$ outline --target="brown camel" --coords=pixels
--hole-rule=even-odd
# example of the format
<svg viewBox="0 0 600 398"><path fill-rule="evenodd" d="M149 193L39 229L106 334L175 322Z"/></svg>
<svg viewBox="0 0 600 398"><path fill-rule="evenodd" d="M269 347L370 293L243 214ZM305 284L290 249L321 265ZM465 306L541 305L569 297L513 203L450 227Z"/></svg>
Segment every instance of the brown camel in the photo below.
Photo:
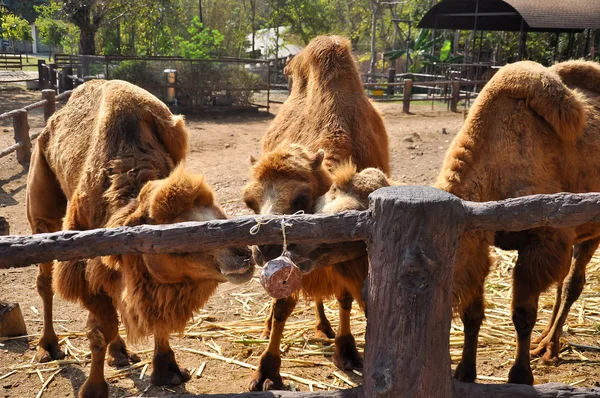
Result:
<svg viewBox="0 0 600 398"><path fill-rule="evenodd" d="M262 140L262 156L257 160L252 158L252 180L244 190L244 202L258 214L291 214L299 211L310 212L316 199L328 190L332 182L330 171L351 158L359 170L373 166L389 174L388 140L382 118L366 96L352 55L349 40L336 36L321 36L316 38L287 64L285 71L293 80L291 93ZM338 368L347 369L363 366L349 328L349 310L353 297L345 283L332 269L325 269L306 276L303 280L302 290L315 300L317 316L317 336L330 337L332 332L323 310L322 300L334 296L340 301L341 327L336 336L336 353L333 358ZM287 298L274 301L270 315L267 320L263 336L270 335L270 342L249 385L251 390L281 389L279 341L286 321L296 305L297 294ZM262 246L256 253L258 260L266 261L281 254L281 245Z"/></svg>
<svg viewBox="0 0 600 398"><path fill-rule="evenodd" d="M122 81L91 81L76 89L65 107L53 116L37 141L28 178L27 205L28 217L34 233L97 228L219 219L226 217L214 201L212 192L202 176L185 172L181 163L187 150L188 135L181 117L173 116L166 106L145 90ZM44 301L44 330L39 349L42 360L62 357L52 325L52 288L66 299L79 302L89 310L88 330L92 359L89 378L78 393L83 397L108 397L108 385L104 378L104 362L108 343L109 362L126 363L131 358L118 334L118 310L127 329L128 338L134 340L153 333L155 341L152 384L178 384L189 379L189 372L179 368L168 342L169 333L182 331L195 310L200 309L221 281L243 282L251 278L254 269L249 248L237 248L205 252L112 256L81 261L67 261L39 264L38 289Z"/></svg>
<svg viewBox="0 0 600 398"><path fill-rule="evenodd" d="M597 177L598 164L594 161L600 144L600 67L593 62L570 61L547 68L533 62L526 61L505 66L491 79L475 102L462 129L449 149L436 186L464 199L474 201L490 201L535 194L548 194L566 191L580 193L600 190L600 181ZM585 281L585 267L599 244L600 226L587 223L576 228L539 228L513 233L499 232L495 234L479 232L466 233L459 243L453 289L455 306L464 324L465 340L462 357L454 376L461 381L474 381L476 377L476 357L478 333L484 316L483 283L491 265L488 246L495 245L504 249L518 250L519 255L513 274L512 317L517 334L517 355L509 374L509 383L533 384L533 377L530 366L530 352L531 332L536 320L539 295L554 283L558 285L557 299L550 324L533 354L543 354L546 362L554 362L558 357L559 336L570 307L580 294ZM575 244L575 259L571 261Z"/></svg>

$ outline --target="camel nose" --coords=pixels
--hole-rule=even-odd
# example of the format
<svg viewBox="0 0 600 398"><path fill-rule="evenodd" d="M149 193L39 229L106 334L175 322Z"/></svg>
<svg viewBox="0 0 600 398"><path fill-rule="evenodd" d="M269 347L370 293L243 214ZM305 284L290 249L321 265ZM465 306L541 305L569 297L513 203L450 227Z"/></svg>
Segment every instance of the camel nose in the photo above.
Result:
<svg viewBox="0 0 600 398"><path fill-rule="evenodd" d="M281 255L283 250L283 246L281 245L262 245L264 246L259 246L259 249L262 255L262 259L265 263Z"/></svg>

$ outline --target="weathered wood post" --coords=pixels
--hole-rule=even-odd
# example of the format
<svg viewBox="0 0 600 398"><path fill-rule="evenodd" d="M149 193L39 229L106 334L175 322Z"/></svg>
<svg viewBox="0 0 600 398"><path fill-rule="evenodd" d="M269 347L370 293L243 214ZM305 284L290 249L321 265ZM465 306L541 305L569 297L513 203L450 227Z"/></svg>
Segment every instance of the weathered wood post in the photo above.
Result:
<svg viewBox="0 0 600 398"><path fill-rule="evenodd" d="M46 100L44 107L44 119L46 123L51 116L55 113L56 109L56 94L55 90L51 89L46 89L42 91L42 99Z"/></svg>
<svg viewBox="0 0 600 398"><path fill-rule="evenodd" d="M409 113L410 107L410 102L412 91L412 80L407 78L404 82L403 101L403 112L405 113Z"/></svg>
<svg viewBox="0 0 600 398"><path fill-rule="evenodd" d="M0 300L0 337L10 337L27 335L25 323L19 305L16 303L10 303ZM9 225L4 217L0 217L0 236L6 235L10 235Z"/></svg>
<svg viewBox="0 0 600 398"><path fill-rule="evenodd" d="M31 142L29 134L29 127L27 115L27 111L21 108L13 117L14 138L15 142L20 144L16 151L17 159L19 163L24 164L29 163L31 155Z"/></svg>
<svg viewBox="0 0 600 398"><path fill-rule="evenodd" d="M393 68L389 68L388 71L388 83L395 83L396 74L396 70ZM388 84L387 89L387 95L392 96L394 95L395 89L393 85Z"/></svg>
<svg viewBox="0 0 600 398"><path fill-rule="evenodd" d="M38 59L38 72L39 88L43 90L43 89L47 88L46 85L46 81L45 76L46 78L45 65L45 61L41 59Z"/></svg>
<svg viewBox="0 0 600 398"><path fill-rule="evenodd" d="M372 217L370 233L367 241L370 260L369 276L366 289L368 317L365 356L364 397L408 397L412 398L453 397L453 383L449 350L449 342L452 313L452 284L455 252L460 235L465 226L466 213L459 199L443 191L428 187L393 187L378 190L370 196L370 206Z"/></svg>
<svg viewBox="0 0 600 398"><path fill-rule="evenodd" d="M62 68L63 86L63 92L65 91L72 90L74 87L74 80L72 79L73 71L73 67L71 66L66 66Z"/></svg>
<svg viewBox="0 0 600 398"><path fill-rule="evenodd" d="M451 104L450 108L452 112L457 112L458 107L458 103L460 99L460 82L455 80L452 84L452 91Z"/></svg>
<svg viewBox="0 0 600 398"><path fill-rule="evenodd" d="M49 89L57 89L57 64L53 63L48 65L49 69Z"/></svg>

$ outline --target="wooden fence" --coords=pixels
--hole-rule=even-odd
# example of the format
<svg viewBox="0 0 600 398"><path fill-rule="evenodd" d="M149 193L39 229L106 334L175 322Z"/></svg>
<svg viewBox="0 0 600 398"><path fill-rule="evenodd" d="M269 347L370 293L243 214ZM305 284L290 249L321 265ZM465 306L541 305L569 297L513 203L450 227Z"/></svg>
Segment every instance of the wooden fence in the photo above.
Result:
<svg viewBox="0 0 600 398"><path fill-rule="evenodd" d="M177 105L179 111L187 108L204 111L213 110L257 111L264 108L268 113L271 102L270 98L271 84L271 70L268 61L249 59L225 57L213 59L195 59L176 57L99 56L55 54L53 63L47 64L42 59L38 63L39 86L43 89L55 89L60 93L73 89L89 79L114 79L114 72L121 62L130 61L139 61L147 63L148 67L162 65L168 69L175 68L177 74L171 77L173 81L167 78L151 81L130 81L149 91L168 104ZM226 65L235 64L249 66L260 66L260 81L246 81L242 79L233 85L226 81L220 81L207 78L206 81L200 78L190 81L189 72L199 64ZM233 100L242 92L261 92L267 94L264 103L253 102L233 105ZM180 80L183 75L188 75L185 82ZM177 102L172 100L178 96ZM124 81L130 79L121 77ZM177 68L184 68L185 72Z"/></svg>
<svg viewBox="0 0 600 398"><path fill-rule="evenodd" d="M67 91L57 96L55 90L50 89L42 90L42 99L39 101L19 109L7 112L0 115L0 120L12 118L13 122L15 144L0 150L0 159L16 151L17 159L21 164L29 163L31 155L31 142L38 137L41 132L37 132L31 135L29 134L30 129L28 121L28 112L35 109L44 108L44 117L45 123L53 115L56 110L56 101L66 101L69 97L72 91Z"/></svg>
<svg viewBox="0 0 600 398"><path fill-rule="evenodd" d="M13 70L17 69L22 70L23 68L23 59L22 54L18 53L4 52L0 52L0 69L9 69Z"/></svg>
<svg viewBox="0 0 600 398"><path fill-rule="evenodd" d="M313 397L416 397L420 398L441 397L585 397L600 396L599 388L578 388L557 383L532 386L471 384L459 382L452 378L449 344L452 309L452 285L455 251L462 233L473 230L516 231L543 226L572 227L588 222L600 222L600 193L539 195L493 202L476 203L464 201L443 191L427 187L392 187L379 190L371 194L369 210L330 215L309 215L285 216L287 243L330 243L346 241L365 240L370 254L370 267L365 292L368 321L367 325L363 385L349 390L313 393L287 392L271 392L231 395L203 395L203 397L284 397L288 398ZM250 229L259 221L251 216L237 219L167 225L126 227L85 231L67 231L29 236L0 236L0 268L24 266L53 259L70 260L116 254L171 253L206 250L233 246L282 243L281 223L269 223L263 218L259 232L251 235ZM369 313L369 307L378 309Z"/></svg>

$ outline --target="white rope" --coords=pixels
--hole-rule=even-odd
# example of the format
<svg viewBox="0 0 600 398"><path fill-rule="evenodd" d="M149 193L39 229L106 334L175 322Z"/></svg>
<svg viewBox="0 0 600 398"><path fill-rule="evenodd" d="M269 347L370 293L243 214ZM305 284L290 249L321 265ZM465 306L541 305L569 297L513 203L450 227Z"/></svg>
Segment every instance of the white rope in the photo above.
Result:
<svg viewBox="0 0 600 398"><path fill-rule="evenodd" d="M289 219L301 215L305 214L303 210L297 212L290 215L272 216L269 220L265 222L262 215L256 218L256 223L249 231L251 235L256 235L259 231L261 226L268 224L272 221L276 220L281 222L281 226L283 241L283 248L282 255L287 252L287 240L285 228L293 226L290 224L286 224L286 217Z"/></svg>

